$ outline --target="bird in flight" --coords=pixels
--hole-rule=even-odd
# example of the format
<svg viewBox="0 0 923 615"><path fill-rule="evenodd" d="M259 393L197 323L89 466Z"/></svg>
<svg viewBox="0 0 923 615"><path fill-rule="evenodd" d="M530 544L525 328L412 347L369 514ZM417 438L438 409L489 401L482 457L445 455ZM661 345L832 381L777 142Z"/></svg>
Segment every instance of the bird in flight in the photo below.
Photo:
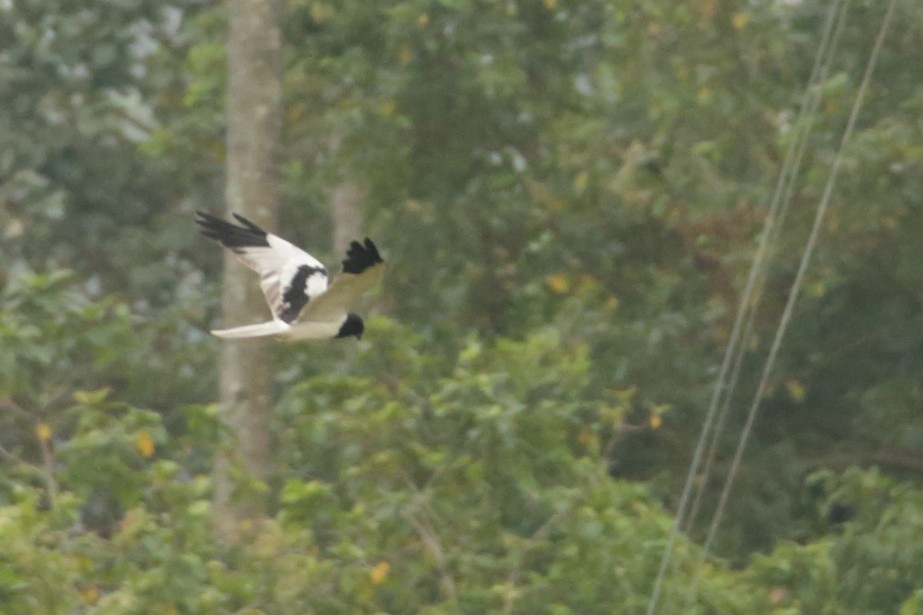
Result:
<svg viewBox="0 0 923 615"><path fill-rule="evenodd" d="M273 314L272 321L210 332L220 338L243 338L281 335L288 339L327 339L354 336L360 339L364 329L363 319L349 310L363 293L380 283L383 273L383 261L374 243L368 237L361 243L354 241L350 244L342 271L329 286L327 268L311 255L278 236L266 232L241 215L233 214L240 226L198 210L196 220L203 235L216 241L232 251L243 264L259 273L261 289Z"/></svg>

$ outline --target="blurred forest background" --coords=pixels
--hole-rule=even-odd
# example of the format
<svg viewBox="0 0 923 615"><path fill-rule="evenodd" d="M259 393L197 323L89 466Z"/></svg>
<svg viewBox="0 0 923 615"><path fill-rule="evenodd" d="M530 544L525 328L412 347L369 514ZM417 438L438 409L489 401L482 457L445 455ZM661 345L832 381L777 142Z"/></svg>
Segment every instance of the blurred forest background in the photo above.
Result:
<svg viewBox="0 0 923 615"><path fill-rule="evenodd" d="M235 487L229 502L214 500L216 459L227 459L238 436L218 411L221 343L206 333L221 317L222 249L195 234L194 209L224 215L228 132L228 32L236 12L267 3L190 0L0 0L0 612L14 614L600 614L645 612L769 201L820 39L828 3L815 0L289 0L277 3L279 92L272 227L336 269L344 236L373 236L389 265L383 290L361 311L371 317L362 342L265 345L270 411L259 425L271 439L260 473L233 461L219 473ZM696 582L703 523L679 537L660 613L681 612L688 589L697 583L691 613L921 614L923 605L923 3L899 1L808 277L713 552ZM715 469L723 476L839 141L887 3L851 1L775 260ZM216 529L216 507L254 502L231 535ZM711 513L721 481L707 485L702 520Z"/></svg>

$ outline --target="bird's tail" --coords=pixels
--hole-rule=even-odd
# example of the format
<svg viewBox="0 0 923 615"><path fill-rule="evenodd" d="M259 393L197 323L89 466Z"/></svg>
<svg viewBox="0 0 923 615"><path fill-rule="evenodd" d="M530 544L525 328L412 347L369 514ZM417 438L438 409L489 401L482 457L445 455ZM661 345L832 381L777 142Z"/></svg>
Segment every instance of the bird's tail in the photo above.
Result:
<svg viewBox="0 0 923 615"><path fill-rule="evenodd" d="M286 332L291 329L290 325L280 320L273 320L267 322L228 329L220 330L212 330L211 333L218 337L226 339L245 338L258 337L281 334Z"/></svg>

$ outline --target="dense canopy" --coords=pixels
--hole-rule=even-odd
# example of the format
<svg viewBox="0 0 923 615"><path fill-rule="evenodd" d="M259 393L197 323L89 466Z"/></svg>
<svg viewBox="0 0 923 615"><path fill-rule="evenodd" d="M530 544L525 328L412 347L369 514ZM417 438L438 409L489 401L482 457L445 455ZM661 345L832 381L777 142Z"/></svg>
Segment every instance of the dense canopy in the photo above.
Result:
<svg viewBox="0 0 923 615"><path fill-rule="evenodd" d="M682 612L691 587L693 613L923 614L923 241L923 3L899 0L818 244L715 546L705 569L697 570L702 538L887 4L862 0L390 0L386 2L291 0L277 3L283 38L281 138L277 149L278 231L325 262L338 263L336 204L344 189L357 198L364 233L374 238L389 266L381 293L365 306L366 328L361 342L273 344L269 477L232 467L236 498L262 502L264 514L234 542L213 531L214 461L227 437L216 406L220 342L206 332L221 320L221 252L195 233L194 210L224 215L229 4L184 0L93 0L82 3L0 1L0 524L0 612L43 614L519 613L525 615L644 613L769 203L831 5L848 6L777 246L699 522L679 539L659 612Z"/></svg>

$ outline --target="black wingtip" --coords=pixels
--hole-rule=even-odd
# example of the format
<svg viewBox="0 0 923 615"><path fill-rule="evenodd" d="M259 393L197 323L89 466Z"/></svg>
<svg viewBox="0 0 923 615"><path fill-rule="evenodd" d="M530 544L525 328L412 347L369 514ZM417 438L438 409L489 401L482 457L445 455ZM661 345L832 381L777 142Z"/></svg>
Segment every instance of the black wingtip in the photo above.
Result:
<svg viewBox="0 0 923 615"><path fill-rule="evenodd" d="M347 258L342 261L343 269L344 273L359 274L378 263L384 262L376 246L370 238L366 237L361 245L358 241L352 241L347 252Z"/></svg>
<svg viewBox="0 0 923 615"><path fill-rule="evenodd" d="M204 236L217 241L226 247L233 249L252 247L265 247L269 246L266 232L242 216L236 214L232 214L244 227L239 226L197 209L195 222L200 226L200 231Z"/></svg>
<svg viewBox="0 0 923 615"><path fill-rule="evenodd" d="M201 210L196 210L195 213L196 218L196 222L200 224L207 222L222 221L221 219L206 212Z"/></svg>
<svg viewBox="0 0 923 615"><path fill-rule="evenodd" d="M232 216L239 222L246 227L252 231L257 233L261 233L265 234L265 231L255 224L248 219L241 215L236 213L232 213Z"/></svg>

